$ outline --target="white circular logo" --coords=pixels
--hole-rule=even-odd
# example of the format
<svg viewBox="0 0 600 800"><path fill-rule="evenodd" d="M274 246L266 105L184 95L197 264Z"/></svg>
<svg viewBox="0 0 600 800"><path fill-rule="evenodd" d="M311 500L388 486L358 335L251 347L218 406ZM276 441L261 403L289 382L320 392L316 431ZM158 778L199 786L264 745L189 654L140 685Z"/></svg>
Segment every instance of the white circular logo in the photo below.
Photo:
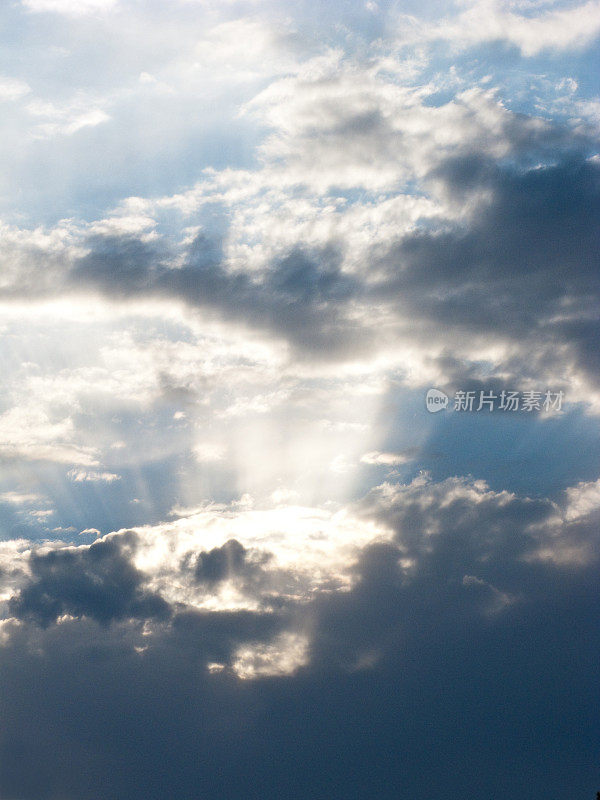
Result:
<svg viewBox="0 0 600 800"><path fill-rule="evenodd" d="M427 391L426 398L426 407L429 412L434 413L438 412L447 407L450 398L443 392L435 388L431 388Z"/></svg>

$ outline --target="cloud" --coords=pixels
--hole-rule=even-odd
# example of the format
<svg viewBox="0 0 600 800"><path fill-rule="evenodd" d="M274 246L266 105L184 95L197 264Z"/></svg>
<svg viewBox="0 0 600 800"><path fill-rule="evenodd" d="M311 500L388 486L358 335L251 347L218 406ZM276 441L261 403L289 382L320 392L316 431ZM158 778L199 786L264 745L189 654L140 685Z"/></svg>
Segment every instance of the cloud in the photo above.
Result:
<svg viewBox="0 0 600 800"><path fill-rule="evenodd" d="M213 171L197 189L155 202L132 198L121 210L79 232L76 253L71 246L67 287L79 291L97 290L114 300L177 299L217 319L237 324L290 344L300 357L346 360L384 351L409 353L410 371L422 381L451 378L442 365L476 360L476 350L494 354L495 367L524 380L522 370L535 365L529 354L533 329L538 341L537 378L544 382L564 373L564 358L576 357L579 400L593 379L595 320L583 293L595 293L593 273L584 267L593 261L597 170L587 155L594 148L593 137L508 110L493 91L472 88L439 105L428 100L436 85L414 88L393 85L379 72L366 72L333 54L309 61L297 75L274 82L247 107L274 129L264 146L265 166L253 172ZM212 203L223 203L233 211L229 229L216 235L197 226L180 248L156 232L156 217L168 207L203 208ZM383 178L388 195L369 195L368 203L331 195L327 206L313 196L334 183L376 192L384 186L359 168L361 153L375 154L369 163ZM397 190L398 180L422 179L421 198ZM321 231L299 219L314 220L316 212L328 215ZM489 320L497 320L497 340L488 339ZM374 323L374 308L387 327L385 335ZM547 263L557 280L543 283ZM478 343L469 349L468 335L480 331ZM300 180L304 197L296 196Z"/></svg>
<svg viewBox="0 0 600 800"><path fill-rule="evenodd" d="M248 558L248 551L236 539L231 539L221 546L199 554L194 565L194 577L201 583L215 584L232 577L236 577L248 572L252 573L260 563L254 562Z"/></svg>
<svg viewBox="0 0 600 800"><path fill-rule="evenodd" d="M428 99L440 89L435 83L408 87L391 81L385 71L370 70L342 58L340 51L332 54L309 61L297 75L274 81L245 106L245 113L255 116L270 127L271 132L259 149L266 163L279 167L289 182L311 186L316 192L362 187L379 192L403 185L414 176L421 176L437 163L477 145L482 154L501 157L510 151L513 130L521 129L521 134L536 136L542 122L512 115L492 90L474 87L455 90L451 99L441 105Z"/></svg>
<svg viewBox="0 0 600 800"><path fill-rule="evenodd" d="M32 90L27 83L21 80L4 76L0 76L0 99L10 101L19 99L30 92Z"/></svg>
<svg viewBox="0 0 600 800"><path fill-rule="evenodd" d="M361 462L370 465L381 466L379 465L390 466L396 466L404 463L410 459L410 455L376 451L372 451L364 454L361 458Z"/></svg>
<svg viewBox="0 0 600 800"><path fill-rule="evenodd" d="M27 10L38 13L45 12L51 12L63 14L76 17L111 10L117 6L118 0L22 0L22 4Z"/></svg>
<svg viewBox="0 0 600 800"><path fill-rule="evenodd" d="M30 461L45 460L68 464L77 464L83 466L96 466L95 449L77 443L74 439L74 427L72 419L65 417L54 419L42 408L31 403L29 407L12 407L0 416L0 454L6 459L18 459Z"/></svg>
<svg viewBox="0 0 600 800"><path fill-rule="evenodd" d="M131 564L123 550L136 545L133 536L122 536L118 539L109 539L95 543L89 547L52 550L46 553L33 553L30 559L31 579L10 602L10 613L19 619L32 619L44 627L56 621L63 615L86 616L105 624L115 619L130 618L151 619L155 617L163 618L169 614L168 604L158 596L144 590L142 583L144 577Z"/></svg>
<svg viewBox="0 0 600 800"><path fill-rule="evenodd" d="M533 57L546 50L553 51L578 50L590 45L600 34L600 5L594 0L583 4L547 9L542 6L541 11L532 13L530 4L524 2L508 3L498 0L478 1L459 4L465 8L457 14L428 26L422 20L405 16L400 19L401 39L405 41L416 39L421 43L427 39L447 41L460 48L476 46L483 43L496 41L505 42L519 49L524 57Z"/></svg>
<svg viewBox="0 0 600 800"><path fill-rule="evenodd" d="M13 504L14 505L22 505L33 504L42 502L46 499L42 496L34 493L12 491L0 493L0 502Z"/></svg>
<svg viewBox="0 0 600 800"><path fill-rule="evenodd" d="M106 796L160 797L166 787L184 796L202 787L223 797L238 796L248 777L239 760L251 756L253 779L262 797L305 797L309 789L318 796L347 797L350 788L391 798L402 788L418 799L443 789L452 800L503 785L508 797L520 797L533 778L544 793L557 786L556 774L548 774L548 759L562 755L558 798L585 791L594 781L590 741L583 727L595 690L595 655L597 651L597 551L594 517L585 514L576 521L565 520L562 504L490 490L483 482L460 477L437 483L423 476L409 484L382 484L360 503L360 513L389 527L393 538L366 542L346 564L353 581L343 589L317 591L299 606L281 594L281 612L207 610L164 602L149 588L160 561L143 573L132 565L150 532L116 534L90 546L56 548L28 557L31 571L10 605L23 621L2 624L2 714L12 733L1 738L0 787L7 796L50 797L51 792L79 798L93 797L97 788L91 777L103 773ZM246 547L228 542L197 560L212 576L242 579ZM561 549L578 543L580 559L549 560L540 548ZM477 762L477 772L449 769L461 758ZM181 579L189 567L177 560L171 583ZM172 541L170 533L155 531L164 545ZM290 770L295 763L299 776L290 784ZM590 768L582 767L582 754L590 754ZM62 767L61 753L69 756L69 770ZM25 767L33 761L40 767L33 773ZM577 757L564 759L570 745ZM43 677L43 692L33 689Z"/></svg>
<svg viewBox="0 0 600 800"><path fill-rule="evenodd" d="M584 518L597 511L600 507L600 480L598 481L584 482L580 482L577 486L568 488L566 494L568 501L566 512L566 518L572 520L576 520Z"/></svg>
<svg viewBox="0 0 600 800"><path fill-rule="evenodd" d="M55 295L61 283L65 268L71 259L86 252L77 246L77 233L68 221L63 221L48 231L41 226L31 230L23 229L5 224L0 225L0 240L2 244L2 260L3 276L0 285L5 296L14 296L26 292L31 297Z"/></svg>
<svg viewBox="0 0 600 800"><path fill-rule="evenodd" d="M222 22L208 30L194 49L193 71L197 73L201 70L217 69L221 80L230 73L238 82L251 81L261 77L269 77L282 72L294 71L298 65L293 53L299 43L292 30L286 30L284 25L273 26L264 18L248 16ZM246 45L243 49L239 47L240 41L245 41Z"/></svg>
<svg viewBox="0 0 600 800"><path fill-rule="evenodd" d="M89 240L90 252L79 261L70 277L73 286L95 286L114 297L151 296L175 297L205 309L217 311L223 318L261 328L266 327L316 354L321 348L347 350L360 345L361 332L358 326L338 311L355 291L355 281L341 272L335 251L312 254L299 248L278 260L258 279L245 272L230 273L220 260L213 261L211 244L201 233L190 248L186 265L175 268L164 266L155 248L133 237L106 237Z"/></svg>
<svg viewBox="0 0 600 800"><path fill-rule="evenodd" d="M598 372L595 353L598 293L596 270L599 171L596 163L575 152L553 164L512 167L474 153L444 160L427 178L448 200L469 209L458 221L416 228L384 247L380 244L357 270L349 269L343 248L304 249L300 246L256 271L233 269L204 234L199 234L187 251L183 264L173 268L160 248L131 236L90 238L90 252L78 261L69 278L73 286L94 286L112 297L174 297L226 320L262 330L291 343L298 352L341 360L376 351L385 344L374 323L372 309L377 307L389 326L385 342L412 347L433 363L436 346L440 374L423 378L452 378L442 365L477 359L476 351L488 348L495 369L515 374L515 380L562 381L567 359L582 385L594 386ZM538 142L549 149L560 133L552 131ZM470 349L467 337L473 333L482 338ZM523 146L518 135L514 145L516 152ZM535 348L537 362L527 354ZM582 387L576 399L587 397Z"/></svg>
<svg viewBox="0 0 600 800"><path fill-rule="evenodd" d="M181 3L27 0L5 10L9 45L26 54L19 72L0 81L7 149L0 268L3 380L0 395L0 523L0 615L0 796L25 800L93 800L159 800L202 796L224 798L503 798L592 796L596 786L599 510L594 412L600 409L598 354L598 114L590 83L599 6L596 1L421 4L411 20L382 3ZM423 399L429 385L445 390L564 390L566 407L556 415L428 414Z"/></svg>
<svg viewBox="0 0 600 800"><path fill-rule="evenodd" d="M34 100L28 104L27 109L30 115L36 118L42 118L47 121L36 124L32 133L35 137L43 138L61 134L70 136L85 128L94 127L110 120L109 114L101 108L89 108L90 98L77 98L74 102L58 105L48 102Z"/></svg>
<svg viewBox="0 0 600 800"><path fill-rule="evenodd" d="M412 315L428 321L446 338L462 330L513 343L513 354L517 349L547 353L547 365L556 360L545 379L560 380L566 359L594 385L598 371L592 343L596 337L598 296L596 219L600 197L600 174L594 162L579 158L523 171L499 168L474 157L450 161L437 172L454 196L482 189L489 190L490 201L480 205L469 226L445 232L417 232L407 236L385 259L388 278L382 281L381 293L395 292Z"/></svg>
<svg viewBox="0 0 600 800"><path fill-rule="evenodd" d="M100 482L111 483L120 480L120 476L114 473L104 472L100 472L93 470L82 470L72 469L66 474L73 482Z"/></svg>

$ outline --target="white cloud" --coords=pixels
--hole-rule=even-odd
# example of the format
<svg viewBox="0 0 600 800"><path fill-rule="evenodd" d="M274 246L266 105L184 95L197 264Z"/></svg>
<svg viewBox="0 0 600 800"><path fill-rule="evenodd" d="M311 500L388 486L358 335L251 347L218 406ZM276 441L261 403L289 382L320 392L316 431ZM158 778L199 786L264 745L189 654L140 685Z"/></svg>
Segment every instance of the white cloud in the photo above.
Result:
<svg viewBox="0 0 600 800"><path fill-rule="evenodd" d="M28 505L35 504L46 501L40 494L32 493L13 491L0 493L0 502L13 504L14 505Z"/></svg>
<svg viewBox="0 0 600 800"><path fill-rule="evenodd" d="M95 127L111 119L109 114L101 108L89 108L90 99L81 97L68 104L58 105L45 101L35 100L29 103L27 110L32 116L48 120L38 124L34 127L32 135L38 138L45 138L60 134L70 136L85 128Z"/></svg>
<svg viewBox="0 0 600 800"><path fill-rule="evenodd" d="M297 75L273 82L245 106L245 113L254 115L272 128L272 133L261 146L261 154L276 176L290 185L309 185L314 192L324 193L334 186L343 188L360 187L375 192L398 187L402 182L423 176L448 156L471 152L474 147L483 154L498 157L506 156L511 148L509 129L516 122L514 116L498 98L494 90L473 87L456 92L453 98L442 105L429 104L426 99L438 89L435 83L413 87L397 85L384 76L360 68L333 52L328 59L316 58L304 65ZM522 118L519 123L533 132L540 129L541 121Z"/></svg>
<svg viewBox="0 0 600 800"><path fill-rule="evenodd" d="M91 234L106 236L119 236L136 235L143 241L149 241L157 237L154 229L157 223L153 218L145 215L120 215L116 214L111 216L101 219L90 224L88 229Z"/></svg>
<svg viewBox="0 0 600 800"><path fill-rule="evenodd" d="M232 662L232 669L238 677L244 680L267 676L290 675L309 662L309 649L310 641L308 637L297 633L285 632L267 644L259 643L252 645L244 645L235 652Z"/></svg>
<svg viewBox="0 0 600 800"><path fill-rule="evenodd" d="M103 472L92 470L71 469L66 475L74 482L93 482L112 483L121 479L121 476L115 473Z"/></svg>
<svg viewBox="0 0 600 800"><path fill-rule="evenodd" d="M0 452L4 457L25 460L41 460L69 464L78 464L84 466L92 466L96 464L96 454L93 449L74 442L75 428L72 420L68 417L52 419L46 410L32 403L28 406L14 407L0 415Z"/></svg>
<svg viewBox="0 0 600 800"><path fill-rule="evenodd" d="M10 101L19 99L29 93L31 90L30 86L25 82L21 80L4 76L0 76L0 100L6 100Z"/></svg>
<svg viewBox="0 0 600 800"><path fill-rule="evenodd" d="M193 451L195 456L200 463L206 463L223 461L226 452L224 446L218 443L205 442L201 442L193 447Z"/></svg>
<svg viewBox="0 0 600 800"><path fill-rule="evenodd" d="M403 464L411 459L407 455L389 452L372 451L364 454L360 459L362 463L378 466L395 466Z"/></svg>
<svg viewBox="0 0 600 800"><path fill-rule="evenodd" d="M230 72L239 81L248 81L255 80L259 77L270 76L296 69L298 64L293 55L293 33L257 17L243 17L224 22L210 29L194 48L194 59L187 67L192 75L211 68L218 72L219 80Z"/></svg>
<svg viewBox="0 0 600 800"><path fill-rule="evenodd" d="M577 486L568 488L566 492L567 504L565 512L565 516L567 520L575 520L580 519L595 512L600 509L600 478L599 480L590 482L581 482Z"/></svg>
<svg viewBox="0 0 600 800"><path fill-rule="evenodd" d="M86 252L77 241L77 230L70 220L63 220L51 228L37 227L33 229L27 229L0 223L0 263L1 269L0 288L11 293L19 287L22 292L28 293L30 297L50 287L56 287L75 257Z"/></svg>
<svg viewBox="0 0 600 800"><path fill-rule="evenodd" d="M23 6L28 10L34 12L51 12L73 16L83 16L87 14L91 14L108 11L116 7L120 0L22 0Z"/></svg>
<svg viewBox="0 0 600 800"><path fill-rule="evenodd" d="M545 50L561 51L581 48L591 43L600 34L600 3L595 0L576 6L554 9L543 9L538 13L521 14L520 9L527 10L527 4L506 2L506 0L469 0L464 11L436 23L426 23L412 17L402 16L399 22L400 37L405 43L441 40L451 41L458 49L486 42L501 41L507 42L519 48L524 56L531 57Z"/></svg>

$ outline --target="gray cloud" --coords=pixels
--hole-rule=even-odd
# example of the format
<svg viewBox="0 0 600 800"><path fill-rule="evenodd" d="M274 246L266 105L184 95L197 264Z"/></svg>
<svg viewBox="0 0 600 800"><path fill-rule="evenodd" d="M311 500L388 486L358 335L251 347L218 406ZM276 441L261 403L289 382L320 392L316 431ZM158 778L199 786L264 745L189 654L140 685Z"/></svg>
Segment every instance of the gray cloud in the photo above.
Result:
<svg viewBox="0 0 600 800"><path fill-rule="evenodd" d="M441 792L451 800L495 794L518 800L535 784L538 792L561 800L593 793L596 774L592 744L598 727L593 712L598 694L596 664L599 639L597 510L563 519L555 503L492 492L479 483L459 478L435 484L420 479L407 486L384 485L372 491L362 503L363 514L392 526L396 537L388 543L373 543L358 553L352 590L320 593L293 614L179 609L172 618L156 618L149 629L125 613L105 627L88 614L42 628L28 621L7 627L0 661L2 730L0 737L0 791L7 797L92 799L102 775L103 797L162 798L167 792L176 796L263 797L396 797L402 791L419 800ZM213 660L228 664L241 642L271 642L276 634L299 625L311 631L310 661L291 675L240 680L228 669L210 674L205 666ZM76 566L90 571L90 558L82 558ZM80 610L90 602L70 600ZM225 575L222 565L210 574Z"/></svg>
<svg viewBox="0 0 600 800"><path fill-rule="evenodd" d="M358 289L357 281L341 272L339 254L333 249L313 253L300 246L274 263L264 273L230 272L218 257L219 249L214 242L201 235L190 246L185 265L171 269L160 261L165 254L132 236L94 236L88 242L91 251L78 261L69 279L73 287L93 286L114 297L153 296L177 298L197 307L215 311L225 319L272 331L276 335L289 340L299 348L316 354L321 350L348 355L355 348L363 345L368 333L349 320L344 311Z"/></svg>
<svg viewBox="0 0 600 800"><path fill-rule="evenodd" d="M391 249L383 262L388 274L378 289L382 295L394 291L408 311L439 325L486 332L494 331L518 339L533 333L547 341L570 341L583 349L588 335L596 333L595 322L578 328L556 320L562 315L597 315L600 287L598 256L600 241L598 223L600 208L600 169L596 163L580 159L525 171L488 164L475 157L449 162L435 174L444 180L451 192L485 190L491 193L492 201L481 205L469 227L443 232L418 232L407 237Z"/></svg>
<svg viewBox="0 0 600 800"><path fill-rule="evenodd" d="M561 346L567 346L571 356L590 381L597 381L597 342L600 299L599 265L600 167L580 154L566 151L556 162L532 168L525 165L542 146L529 149L517 163L502 163L476 155L447 159L429 177L460 205L469 198L485 195L472 219L436 229L419 229L390 244L384 256L380 248L358 274L343 270L344 254L340 243L318 250L298 246L262 271L232 271L225 262L219 244L200 234L189 248L183 267L171 268L166 253L131 236L92 237L89 254L80 259L69 277L72 286L92 285L111 295L171 297L288 340L299 351L339 359L377 348L381 340L372 308L384 308L388 320L396 319L397 330L387 332L401 340L422 337L444 344L448 357L453 357L453 344L471 331L489 338L492 333L518 345L511 367L517 370L532 362L529 352L535 342L536 357L560 375ZM406 329L407 318L416 323L413 331Z"/></svg>
<svg viewBox="0 0 600 800"><path fill-rule="evenodd" d="M213 586L218 583L229 578L239 578L244 577L250 579L259 575L261 567L269 558L269 554L256 555L252 553L235 539L230 539L223 545L201 553L197 556L194 567L194 576L197 581Z"/></svg>
<svg viewBox="0 0 600 800"><path fill-rule="evenodd" d="M105 624L115 620L132 617L142 619L167 617L170 613L168 604L159 596L145 589L143 585L144 575L131 564L127 549L136 545L132 534L125 537L113 538L95 543L88 547L75 549L52 549L45 553L33 552L30 558L31 579L10 602L9 609L12 615L21 619L31 619L45 627L62 615L87 616Z"/></svg>
<svg viewBox="0 0 600 800"><path fill-rule="evenodd" d="M75 267L73 277L75 282L90 283L110 295L126 297L136 293L143 293L149 290L161 270L161 253L158 248L137 238L133 235L92 235L88 239L89 252L79 260Z"/></svg>

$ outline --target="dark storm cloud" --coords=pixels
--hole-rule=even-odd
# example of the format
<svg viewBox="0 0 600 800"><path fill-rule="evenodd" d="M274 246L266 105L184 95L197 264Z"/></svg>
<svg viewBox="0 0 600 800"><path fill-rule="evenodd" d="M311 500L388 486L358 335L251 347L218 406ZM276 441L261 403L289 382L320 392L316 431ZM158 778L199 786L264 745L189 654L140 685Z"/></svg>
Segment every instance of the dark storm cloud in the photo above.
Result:
<svg viewBox="0 0 600 800"><path fill-rule="evenodd" d="M283 613L277 614L267 612L235 611L208 612L189 609L180 611L174 618L172 626L164 638L161 646L187 652L192 659L199 659L204 666L208 661L226 663L230 661L235 650L243 642L267 642L276 634L280 632L289 621L289 616Z"/></svg>
<svg viewBox="0 0 600 800"><path fill-rule="evenodd" d="M536 337L540 345L572 345L578 362L591 378L598 379L597 342L600 307L600 164L580 158L524 171L508 166L499 166L476 157L450 161L435 174L445 182L451 193L488 190L492 202L480 204L480 210L467 228L439 232L418 232L405 238L391 249L382 265L387 274L376 292L382 296L394 292L408 313L447 330L469 330L488 335L495 333L517 340Z"/></svg>
<svg viewBox="0 0 600 800"><path fill-rule="evenodd" d="M397 533L393 543L375 544L365 548L357 565L358 584L348 596L323 597L317 602L319 630L315 640L314 660L329 668L334 663L341 669L357 669L365 659L395 660L410 638L420 639L428 629L430 636L465 635L472 624L474 632L486 618L493 629L494 620L521 613L522 603L549 602L554 584L572 580L573 570L540 563L536 556L542 542L546 542L556 510L551 502L518 497L507 493L492 493L465 480L453 478L438 484L421 484L419 480L410 485L396 488L385 485L372 491L363 502L366 511L391 527ZM579 542L581 533L574 530L561 530L561 536ZM592 533L588 528L583 537L589 541Z"/></svg>
<svg viewBox="0 0 600 800"><path fill-rule="evenodd" d="M260 566L268 560L269 556L265 555L258 557L253 555L235 539L231 539L222 546L200 553L197 557L194 567L194 575L197 581L210 585L214 585L228 578L244 576L252 577L260 571Z"/></svg>
<svg viewBox="0 0 600 800"><path fill-rule="evenodd" d="M134 545L135 539L129 534L127 537L113 538L95 543L87 548L53 549L45 553L32 553L30 559L31 578L9 605L10 614L21 619L31 619L45 627L62 615L87 616L105 624L122 618L166 618L169 614L169 606L161 597L145 589L143 574L132 565L127 549Z"/></svg>
<svg viewBox="0 0 600 800"><path fill-rule="evenodd" d="M182 571L191 573L195 583L207 594L218 593L221 585L224 581L230 581L236 591L258 603L261 609L272 611L278 614L290 611L293 605L288 598L302 595L304 591L301 577L292 569L279 568L273 564L273 554L263 550L247 548L234 539L230 539L222 546L198 553L188 553L181 562Z"/></svg>
<svg viewBox="0 0 600 800"><path fill-rule="evenodd" d="M160 627L151 637L143 634L141 627L130 622L103 628L90 619L64 622L46 629L16 629L9 648L1 652L0 671L5 682L0 702L4 724L0 737L0 790L1 796L44 799L58 796L80 800L100 796L105 800L121 798L195 797L205 795L229 780L226 773L239 770L247 782L251 764L244 750L245 737L262 701L246 693L229 675L215 680L205 672L206 661L215 657L229 657L234 646L254 635L266 638L274 626L260 623L259 614L226 612L177 616L171 630ZM27 693L19 697L14 692L22 690Z"/></svg>
<svg viewBox="0 0 600 800"><path fill-rule="evenodd" d="M5 629L9 635L0 652L0 710L4 724L0 733L0 793L7 797L78 800L96 799L101 784L103 800L210 797L361 799L365 797L463 800L467 797L550 797L560 800L593 796L597 774L594 742L600 732L595 710L600 699L597 678L599 591L597 516L560 523L554 504L491 491L467 480L451 479L439 485L420 480L406 487L382 486L364 499L363 512L394 527L395 539L363 548L355 567L356 583L350 591L321 593L292 617L246 612L207 612L184 610L144 631L134 619L103 626L86 617L43 628L27 623ZM228 669L212 674L205 669L208 661L228 662L241 642L266 642L287 626L301 624L312 633L310 663L291 676L240 681ZM564 548L583 547L583 560L539 559L540 547L558 554Z"/></svg>
<svg viewBox="0 0 600 800"><path fill-rule="evenodd" d="M448 161L435 175L446 183L452 193L488 190L493 198L488 206L482 202L469 228L440 234L420 233L409 236L400 243L397 255L400 272L397 276L399 288L422 289L427 297L429 290L465 288L468 292L474 284L476 290L485 286L502 291L497 305L510 298L519 303L518 287L537 292L544 305L566 296L583 297L590 291L597 293L600 286L599 261L600 230L598 220L600 205L600 164L580 159L523 171L490 163L483 169L479 157Z"/></svg>

